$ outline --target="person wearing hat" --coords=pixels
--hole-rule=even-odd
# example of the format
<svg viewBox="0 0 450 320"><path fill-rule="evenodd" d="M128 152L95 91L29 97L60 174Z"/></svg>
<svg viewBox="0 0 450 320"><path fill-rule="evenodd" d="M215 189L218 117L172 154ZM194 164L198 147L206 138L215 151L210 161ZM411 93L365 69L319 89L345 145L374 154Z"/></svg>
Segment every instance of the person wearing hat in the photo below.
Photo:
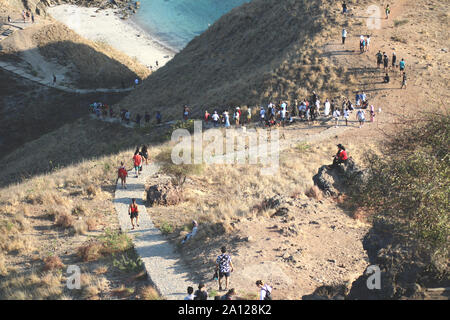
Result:
<svg viewBox="0 0 450 320"><path fill-rule="evenodd" d="M333 162L331 166L328 166L329 169L336 167L341 164L344 163L346 163L348 159L348 156L344 146L342 144L338 144L337 147L338 147L338 151L336 155L334 157Z"/></svg>

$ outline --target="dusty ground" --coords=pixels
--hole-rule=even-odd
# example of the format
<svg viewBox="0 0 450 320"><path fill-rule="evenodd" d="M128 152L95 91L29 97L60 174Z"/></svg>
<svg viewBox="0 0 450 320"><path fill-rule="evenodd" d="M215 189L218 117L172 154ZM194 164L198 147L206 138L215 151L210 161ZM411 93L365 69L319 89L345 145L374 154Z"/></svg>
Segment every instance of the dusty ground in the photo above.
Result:
<svg viewBox="0 0 450 320"><path fill-rule="evenodd" d="M247 208L252 206L252 200L259 197L255 194L236 205L226 186L218 187L220 180L215 183L206 175L187 186L195 190L194 197L200 197L194 210L188 210L189 205L183 205L173 209L167 208L149 209L158 225L171 224L184 236L188 228L190 218L205 222L205 229L211 228L207 236L181 249L183 256L194 272L213 289L217 289L217 285L211 281L214 260L223 244L227 244L231 251L236 268L231 285L243 296L249 297L257 291L253 284L258 277L274 285L276 289L274 296L278 298L298 299L304 294L309 294L320 285L344 282L360 275L367 265L367 258L360 241L369 227L353 219L334 202L327 199L317 201L313 199L293 200L292 221L285 218L270 218L266 215L245 217ZM350 116L352 130L345 131L326 143L342 142L353 157L363 164L364 151L368 149L383 151L379 142L388 134L395 134L398 122L420 118L424 113L436 110L448 111L448 44L438 40L447 38L448 28L442 30L442 24L448 25L448 2L416 2L396 1L391 4L392 14L388 20L382 19L382 29L367 31L365 27L365 8L355 7L351 27L346 27L349 34L345 46L341 45L340 34L329 38L323 48L322 55L338 66L345 67L355 78L358 89L366 92L377 113L374 123L366 123L360 130L356 124L355 111ZM401 89L401 74L390 67L391 84L382 84L383 71L377 70L375 55L379 50L387 52L390 60L394 49L397 55L397 64L403 57L407 63L408 85L406 89ZM199 202L206 204L218 197L223 201L216 205L216 213L224 222L224 227L210 227L211 222L201 214L205 210ZM360 33L372 35L371 51L360 55L358 41ZM235 179L237 200L246 197L246 186L239 178ZM310 158L316 169L329 160ZM286 130L288 136L306 133L298 127L292 131ZM354 101L355 92L348 91L342 93ZM176 233L169 238L178 241L183 238ZM232 212L241 205L242 212L240 216ZM430 22L425 25L417 21L417 16ZM224 174L229 174L230 169L216 168ZM226 235L214 236L214 232L219 233L227 231ZM314 168L308 167L311 179ZM333 153L331 146L328 150L330 157Z"/></svg>

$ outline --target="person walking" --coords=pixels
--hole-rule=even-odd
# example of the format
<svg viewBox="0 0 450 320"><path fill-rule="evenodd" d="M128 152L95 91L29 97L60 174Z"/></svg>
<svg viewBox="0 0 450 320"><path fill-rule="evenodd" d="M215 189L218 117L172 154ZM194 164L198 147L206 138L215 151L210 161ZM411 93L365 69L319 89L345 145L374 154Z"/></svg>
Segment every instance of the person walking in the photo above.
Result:
<svg viewBox="0 0 450 320"><path fill-rule="evenodd" d="M56 77L54 73L53 76L53 85L56 85Z"/></svg>
<svg viewBox="0 0 450 320"><path fill-rule="evenodd" d="M396 63L397 57L395 51L393 51L392 58L392 69L395 70Z"/></svg>
<svg viewBox="0 0 450 320"><path fill-rule="evenodd" d="M385 72L389 71L388 70L389 63L389 59L386 53L384 51L383 55L384 71Z"/></svg>
<svg viewBox="0 0 450 320"><path fill-rule="evenodd" d="M148 152L148 148L146 144L142 145L140 154L143 159L143 161L144 159L147 166L148 164L149 156Z"/></svg>
<svg viewBox="0 0 450 320"><path fill-rule="evenodd" d="M224 114L225 124L225 128L229 128L231 126L230 123L229 115L228 111L225 111Z"/></svg>
<svg viewBox="0 0 450 320"><path fill-rule="evenodd" d="M216 260L216 269L219 273L218 284L219 282L219 291L222 291L222 280L225 276L225 290L229 289L228 288L230 275L234 270L234 268L232 262L231 256L227 254L227 250L225 246L224 245L221 249L221 255L218 256Z"/></svg>
<svg viewBox="0 0 450 320"><path fill-rule="evenodd" d="M234 118L236 127L239 127L240 121L240 116L239 107L237 107L234 113Z"/></svg>
<svg viewBox="0 0 450 320"><path fill-rule="evenodd" d="M405 62L403 57L399 64L399 66L400 72L404 72L405 68Z"/></svg>
<svg viewBox="0 0 450 320"><path fill-rule="evenodd" d="M132 198L132 202L129 207L128 209L128 213L130 217L132 226L131 230L134 230L135 226L133 222L133 218L134 220L135 218L136 226L139 227L138 221L139 217L139 211L138 207L136 203L136 199L134 198Z"/></svg>
<svg viewBox="0 0 450 320"><path fill-rule="evenodd" d="M379 69L381 65L383 62L383 56L381 52L382 51L378 51L377 55L376 53L377 63L377 68Z"/></svg>
<svg viewBox="0 0 450 320"><path fill-rule="evenodd" d="M370 50L370 44L371 40L370 35L367 35L366 42L366 51L369 52Z"/></svg>
<svg viewBox="0 0 450 320"><path fill-rule="evenodd" d="M375 114L374 110L374 106L372 105L370 105L370 122L373 122L374 120Z"/></svg>
<svg viewBox="0 0 450 320"><path fill-rule="evenodd" d="M363 124L364 126L365 118L365 114L364 110L360 109L359 109L356 114L357 119L359 122L359 128L362 128Z"/></svg>
<svg viewBox="0 0 450 320"><path fill-rule="evenodd" d="M345 120L345 125L348 126L349 112L348 108L345 108L343 113L343 117Z"/></svg>
<svg viewBox="0 0 450 320"><path fill-rule="evenodd" d="M200 283L198 287L198 290L195 291L194 296L194 300L207 300L208 298L208 292L207 292L204 284L202 283Z"/></svg>
<svg viewBox="0 0 450 320"><path fill-rule="evenodd" d="M403 72L403 76L401 88L402 90L404 86L406 90L407 80L406 72Z"/></svg>
<svg viewBox="0 0 450 320"><path fill-rule="evenodd" d="M261 106L260 111L260 122L263 127L265 124L265 114L266 112L263 106Z"/></svg>
<svg viewBox="0 0 450 320"><path fill-rule="evenodd" d="M342 6L342 14L346 14L348 10L347 5L345 1L343 1Z"/></svg>
<svg viewBox="0 0 450 320"><path fill-rule="evenodd" d="M333 117L335 120L335 127L337 128L338 126L340 114L340 111L337 109L335 109L333 113Z"/></svg>
<svg viewBox="0 0 450 320"><path fill-rule="evenodd" d="M245 123L250 124L251 122L251 115L252 117L251 107L248 107L247 110L247 122Z"/></svg>
<svg viewBox="0 0 450 320"><path fill-rule="evenodd" d="M272 287L271 287L263 282L262 280L257 280L256 283L256 285L260 290L259 300L272 300L271 291L272 293Z"/></svg>
<svg viewBox="0 0 450 320"><path fill-rule="evenodd" d="M217 112L218 111L214 111L213 115L211 116L214 126L214 127L218 127L219 126L219 122L220 118Z"/></svg>
<svg viewBox="0 0 450 320"><path fill-rule="evenodd" d="M139 177L139 173L142 165L142 157L139 153L139 149L137 149L134 154L133 159L134 167L136 175L136 178Z"/></svg>
<svg viewBox="0 0 450 320"><path fill-rule="evenodd" d="M342 30L342 44L345 45L345 41L347 36L347 32L345 28Z"/></svg>
<svg viewBox="0 0 450 320"><path fill-rule="evenodd" d="M118 170L118 178L122 179L121 180L121 184L122 188L127 189L126 184L126 178L128 174L128 172L125 167L124 164L124 162L121 162L121 165Z"/></svg>
<svg viewBox="0 0 450 320"><path fill-rule="evenodd" d="M386 18L387 20L391 11L389 4L388 3L385 9Z"/></svg>
<svg viewBox="0 0 450 320"><path fill-rule="evenodd" d="M208 124L210 117L210 115L208 111L206 109L204 116L204 120L206 125Z"/></svg>

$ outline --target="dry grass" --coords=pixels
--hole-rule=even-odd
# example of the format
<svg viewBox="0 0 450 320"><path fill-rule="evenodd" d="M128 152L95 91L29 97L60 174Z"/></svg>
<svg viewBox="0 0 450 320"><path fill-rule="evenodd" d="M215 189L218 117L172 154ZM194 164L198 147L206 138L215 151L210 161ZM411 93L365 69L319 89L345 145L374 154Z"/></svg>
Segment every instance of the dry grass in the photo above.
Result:
<svg viewBox="0 0 450 320"><path fill-rule="evenodd" d="M323 197L323 192L315 185L313 186L304 193L310 198L313 198L317 200L321 200Z"/></svg>
<svg viewBox="0 0 450 320"><path fill-rule="evenodd" d="M151 286L146 286L142 288L141 288L140 292L139 292L141 300L162 300L162 298L155 288Z"/></svg>
<svg viewBox="0 0 450 320"><path fill-rule="evenodd" d="M143 85L121 102L121 106L125 106L134 112L148 109L148 106L165 106L161 109L164 119L180 119L182 104L190 104L193 115L200 116L204 113L205 107L221 109L226 106L247 105L254 106L271 101L302 99L314 89L323 94L331 94L346 88L351 89L354 85L347 79L339 75L340 71L330 64L319 49L326 39L328 34L340 34L341 24L347 21L338 13L340 3L333 1L312 2L308 0L284 1L256 0L224 16L173 58L167 65L150 76ZM202 73L192 81L191 74L198 74L199 69ZM266 21L278 21L269 26Z"/></svg>
<svg viewBox="0 0 450 320"><path fill-rule="evenodd" d="M44 271L48 271L59 270L64 268L64 265L61 260L58 256L50 256L43 259L44 265L43 269Z"/></svg>

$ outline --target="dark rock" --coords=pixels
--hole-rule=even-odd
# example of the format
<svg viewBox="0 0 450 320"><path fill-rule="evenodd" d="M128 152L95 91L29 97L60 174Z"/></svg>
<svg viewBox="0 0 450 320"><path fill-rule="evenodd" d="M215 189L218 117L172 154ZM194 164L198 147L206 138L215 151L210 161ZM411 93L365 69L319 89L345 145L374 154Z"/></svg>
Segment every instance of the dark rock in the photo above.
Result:
<svg viewBox="0 0 450 320"><path fill-rule="evenodd" d="M183 201L183 197L181 189L179 187L175 187L169 180L167 183L154 185L149 188L147 192L147 201L150 206L157 205L164 205L168 206L171 205L175 205Z"/></svg>
<svg viewBox="0 0 450 320"><path fill-rule="evenodd" d="M359 184L365 182L366 175L364 171L359 168L353 160L352 158L349 158L346 164L342 164L338 166L331 169L327 166L320 167L317 174L313 176L313 180L315 185L320 189L328 196L336 196L341 193L346 191L349 183Z"/></svg>

